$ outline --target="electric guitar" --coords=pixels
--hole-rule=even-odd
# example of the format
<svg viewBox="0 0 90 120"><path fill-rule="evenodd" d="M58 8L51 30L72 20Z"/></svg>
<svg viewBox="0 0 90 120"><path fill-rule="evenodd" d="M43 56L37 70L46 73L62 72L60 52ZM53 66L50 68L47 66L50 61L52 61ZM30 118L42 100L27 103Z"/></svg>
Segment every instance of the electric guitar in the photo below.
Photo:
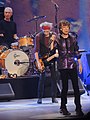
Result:
<svg viewBox="0 0 90 120"><path fill-rule="evenodd" d="M37 62L35 60L35 64L36 68L39 72L43 72L44 71L46 66L50 64L48 63L53 59L58 57L59 56L58 51L57 49L56 52L56 53L48 57L46 54L43 58L38 59L40 60L39 61L41 64L42 69L39 69L38 66Z"/></svg>

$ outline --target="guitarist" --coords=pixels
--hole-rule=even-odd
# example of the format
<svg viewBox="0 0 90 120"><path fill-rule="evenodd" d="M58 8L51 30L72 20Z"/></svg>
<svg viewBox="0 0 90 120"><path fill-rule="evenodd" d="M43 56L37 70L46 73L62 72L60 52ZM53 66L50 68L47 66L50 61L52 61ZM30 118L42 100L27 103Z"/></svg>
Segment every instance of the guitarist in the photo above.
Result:
<svg viewBox="0 0 90 120"><path fill-rule="evenodd" d="M49 66L51 74L51 79L52 77L51 84L52 99L52 103L58 103L57 99L56 98L56 94L57 84L56 80L55 67L55 58L59 57L58 56L58 53L55 53L55 45L57 36L56 33L55 33L51 31L53 26L53 24L48 22L44 22L40 24L41 32L38 33L35 37L35 56L36 62L39 70L40 72L41 70L40 75L38 86L38 99L37 103L40 104L42 104L42 99L44 90L45 76L45 70L42 69L44 69L40 61L40 58L42 58L46 55L49 55L50 53L55 57L51 57L53 58L49 60L48 57L45 61L50 64L49 65Z"/></svg>

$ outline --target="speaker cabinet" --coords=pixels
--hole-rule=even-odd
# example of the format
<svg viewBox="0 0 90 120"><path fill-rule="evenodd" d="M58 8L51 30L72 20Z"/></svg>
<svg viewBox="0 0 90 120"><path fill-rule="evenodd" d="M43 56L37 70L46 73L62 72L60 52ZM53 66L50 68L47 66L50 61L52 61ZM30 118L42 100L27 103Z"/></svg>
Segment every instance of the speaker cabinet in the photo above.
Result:
<svg viewBox="0 0 90 120"><path fill-rule="evenodd" d="M80 94L84 94L85 93L85 89L83 84L80 78L78 76L78 82ZM66 94L70 95L74 95L74 92L71 80L69 78L68 83L68 93ZM61 95L62 84L62 81L60 79L57 84L58 89Z"/></svg>
<svg viewBox="0 0 90 120"><path fill-rule="evenodd" d="M5 84L0 84L0 100L11 100L15 95L10 83L3 83Z"/></svg>

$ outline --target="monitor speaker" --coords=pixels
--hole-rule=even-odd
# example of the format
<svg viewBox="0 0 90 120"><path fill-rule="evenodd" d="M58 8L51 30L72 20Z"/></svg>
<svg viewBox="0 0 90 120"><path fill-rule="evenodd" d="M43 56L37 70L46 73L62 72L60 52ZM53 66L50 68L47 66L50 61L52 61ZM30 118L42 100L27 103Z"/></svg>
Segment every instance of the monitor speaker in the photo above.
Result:
<svg viewBox="0 0 90 120"><path fill-rule="evenodd" d="M83 84L80 78L78 76L78 82L80 94L84 94L85 93L85 89ZM69 78L68 83L68 93L66 94L70 95L74 95L74 92L71 80ZM57 84L58 89L61 95L62 84L62 81L60 79Z"/></svg>
<svg viewBox="0 0 90 120"><path fill-rule="evenodd" d="M0 84L0 100L9 100L13 99L15 95L10 83L2 83L4 84Z"/></svg>

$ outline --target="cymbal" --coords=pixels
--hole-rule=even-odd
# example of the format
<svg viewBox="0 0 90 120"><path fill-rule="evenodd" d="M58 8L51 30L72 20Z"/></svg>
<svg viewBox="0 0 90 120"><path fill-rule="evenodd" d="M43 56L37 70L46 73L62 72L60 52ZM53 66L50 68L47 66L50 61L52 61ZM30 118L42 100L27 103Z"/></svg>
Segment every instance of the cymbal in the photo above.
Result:
<svg viewBox="0 0 90 120"><path fill-rule="evenodd" d="M88 52L84 49L79 49L78 52Z"/></svg>
<svg viewBox="0 0 90 120"><path fill-rule="evenodd" d="M29 22L36 20L43 18L46 18L46 16L35 16L31 19L26 21Z"/></svg>

